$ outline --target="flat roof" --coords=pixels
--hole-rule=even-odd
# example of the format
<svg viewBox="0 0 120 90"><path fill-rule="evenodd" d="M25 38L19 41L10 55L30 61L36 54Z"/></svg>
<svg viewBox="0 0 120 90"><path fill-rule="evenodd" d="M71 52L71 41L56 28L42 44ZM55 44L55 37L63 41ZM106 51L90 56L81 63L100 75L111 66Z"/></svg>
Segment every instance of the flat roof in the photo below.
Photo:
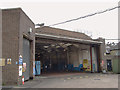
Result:
<svg viewBox="0 0 120 90"><path fill-rule="evenodd" d="M4 11L9 11L14 10L18 10L25 14L26 17L35 25L34 23L27 15L22 9L23 8L17 7L19 8L6 8L1 10Z"/></svg>

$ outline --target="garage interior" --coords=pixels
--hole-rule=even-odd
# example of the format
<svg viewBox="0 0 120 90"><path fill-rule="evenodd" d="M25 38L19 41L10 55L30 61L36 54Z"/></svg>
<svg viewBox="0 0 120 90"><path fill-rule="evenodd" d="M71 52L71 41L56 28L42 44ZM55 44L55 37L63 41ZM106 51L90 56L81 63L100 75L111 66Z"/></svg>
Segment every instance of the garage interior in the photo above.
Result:
<svg viewBox="0 0 120 90"><path fill-rule="evenodd" d="M36 40L35 51L35 59L36 61L40 61L40 64L41 74L50 73L57 72L55 73L60 72L73 72L77 71L81 72L85 71L86 72L91 72L91 59L90 48L90 44L83 44L70 42L66 42L54 40L49 41L49 39L45 39L39 38L37 36ZM97 71L98 66L96 50L95 48L97 47L92 47L92 60L93 58L92 63L92 67L93 65L92 70L93 72L97 72L98 70ZM86 61L88 66L85 66L84 62L86 63Z"/></svg>
<svg viewBox="0 0 120 90"><path fill-rule="evenodd" d="M67 58L67 50L69 45L64 43L62 43L56 44L58 43L52 44L40 43L36 43L36 53L35 57L38 62L40 59L41 65L41 73L54 72L63 72L67 70L67 61L68 63Z"/></svg>

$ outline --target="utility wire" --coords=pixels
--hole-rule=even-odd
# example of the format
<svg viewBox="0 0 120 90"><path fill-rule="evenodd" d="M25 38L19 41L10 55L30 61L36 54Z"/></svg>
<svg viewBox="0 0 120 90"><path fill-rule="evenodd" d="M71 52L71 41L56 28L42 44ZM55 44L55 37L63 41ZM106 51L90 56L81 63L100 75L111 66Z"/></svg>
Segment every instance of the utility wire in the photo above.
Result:
<svg viewBox="0 0 120 90"><path fill-rule="evenodd" d="M63 24L74 21L85 18L93 16L97 14L101 14L115 9L118 8L120 8L120 6L115 6L117 7L110 8L103 11L95 12L97 13L90 14L83 16L73 19L65 21L58 23L50 25L48 26L54 26L58 25Z"/></svg>
<svg viewBox="0 0 120 90"><path fill-rule="evenodd" d="M120 40L120 39L104 39L107 40Z"/></svg>

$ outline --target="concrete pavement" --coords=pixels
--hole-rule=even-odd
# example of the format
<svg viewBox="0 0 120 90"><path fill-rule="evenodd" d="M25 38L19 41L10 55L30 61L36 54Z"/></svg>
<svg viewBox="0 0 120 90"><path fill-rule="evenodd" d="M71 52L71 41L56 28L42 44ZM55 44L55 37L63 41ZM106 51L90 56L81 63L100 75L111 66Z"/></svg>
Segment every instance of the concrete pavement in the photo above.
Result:
<svg viewBox="0 0 120 90"><path fill-rule="evenodd" d="M94 73L72 73L70 74L66 74L50 75L36 76L34 80L32 80L25 82L25 84L18 87L27 88L118 88L118 74L110 74Z"/></svg>

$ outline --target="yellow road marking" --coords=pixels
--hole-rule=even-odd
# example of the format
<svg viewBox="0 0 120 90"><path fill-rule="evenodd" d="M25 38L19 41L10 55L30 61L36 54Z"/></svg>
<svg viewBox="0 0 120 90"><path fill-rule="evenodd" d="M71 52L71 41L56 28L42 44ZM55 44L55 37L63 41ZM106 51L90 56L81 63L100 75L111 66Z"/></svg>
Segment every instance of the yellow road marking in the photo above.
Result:
<svg viewBox="0 0 120 90"><path fill-rule="evenodd" d="M79 77L82 78L84 77Z"/></svg>
<svg viewBox="0 0 120 90"><path fill-rule="evenodd" d="M67 78L68 80L72 78Z"/></svg>

